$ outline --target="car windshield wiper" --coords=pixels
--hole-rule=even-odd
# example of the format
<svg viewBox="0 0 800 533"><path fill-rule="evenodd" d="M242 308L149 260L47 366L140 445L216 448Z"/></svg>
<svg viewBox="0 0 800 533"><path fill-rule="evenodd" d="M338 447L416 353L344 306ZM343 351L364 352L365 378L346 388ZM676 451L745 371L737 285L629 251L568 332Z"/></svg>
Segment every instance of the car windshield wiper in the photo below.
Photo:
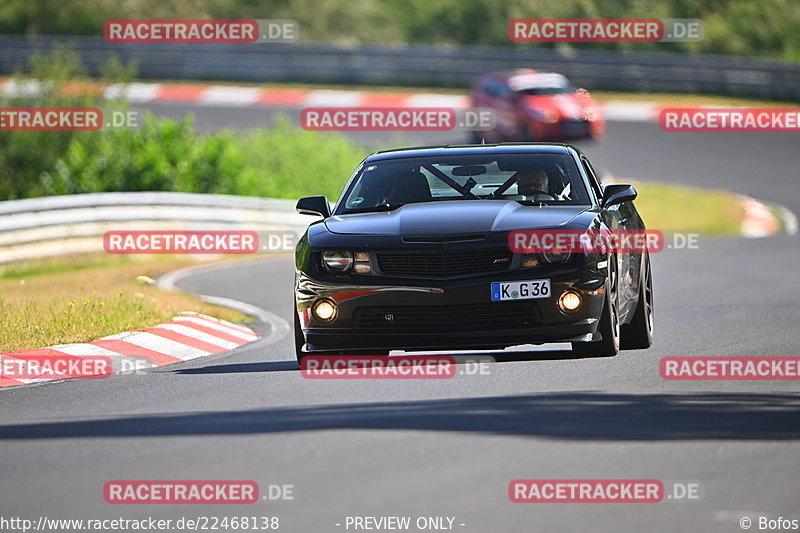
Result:
<svg viewBox="0 0 800 533"><path fill-rule="evenodd" d="M375 206L361 208L351 209L347 209L341 214L350 214L370 212L384 212L396 210L397 208L401 207L406 204L400 203L387 203L389 202Z"/></svg>
<svg viewBox="0 0 800 533"><path fill-rule="evenodd" d="M555 202L555 200L533 200L523 199L525 200L519 199L521 200L514 200L519 204L527 206L545 206L552 205L552 202Z"/></svg>

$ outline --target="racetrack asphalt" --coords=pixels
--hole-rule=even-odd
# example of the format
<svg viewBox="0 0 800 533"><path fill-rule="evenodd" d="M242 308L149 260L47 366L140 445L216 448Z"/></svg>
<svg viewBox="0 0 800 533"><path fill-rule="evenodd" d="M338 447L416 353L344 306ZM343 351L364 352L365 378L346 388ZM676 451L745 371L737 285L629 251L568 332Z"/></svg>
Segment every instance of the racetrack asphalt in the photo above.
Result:
<svg viewBox="0 0 800 533"><path fill-rule="evenodd" d="M573 359L565 344L519 350L491 365L489 376L459 376L450 380L306 380L297 370L290 336L257 341L234 351L147 372L0 391L0 516L75 518L217 516L280 516L281 530L300 532L345 531L345 516L454 516L456 530L467 532L570 531L615 532L667 531L740 532L739 518L749 516L756 531L758 516L800 518L797 454L800 450L800 386L790 381L665 381L659 376L658 361L665 356L799 356L800 285L796 273L800 252L797 235L758 239L726 238L702 240L697 250L667 250L652 256L656 304L656 338L651 350L623 352L615 358ZM610 123L606 140L580 144L592 160L617 176L731 190L781 204L800 213L795 134L666 134L653 123ZM548 479L635 478L700 482L703 500L689 503L625 504L513 504L507 497L508 482L520 478ZM251 479L260 484L293 484L295 500L234 506L108 505L101 497L105 481L131 479ZM237 299L291 321L292 260L287 256L227 264L224 268L200 270L175 284L192 292ZM159 114L177 116L192 110L202 131L225 127L250 128L273 120L276 110L150 105ZM460 138L440 134L370 135L370 147L461 142ZM275 324L256 324L255 329L265 336Z"/></svg>

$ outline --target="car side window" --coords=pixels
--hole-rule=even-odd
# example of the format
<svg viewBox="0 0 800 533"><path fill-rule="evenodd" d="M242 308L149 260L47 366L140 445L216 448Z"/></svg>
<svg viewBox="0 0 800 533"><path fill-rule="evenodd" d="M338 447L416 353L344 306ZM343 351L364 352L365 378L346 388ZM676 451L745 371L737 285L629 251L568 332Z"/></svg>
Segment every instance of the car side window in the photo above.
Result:
<svg viewBox="0 0 800 533"><path fill-rule="evenodd" d="M583 166L586 173L589 178L590 184L595 194L598 201L602 199L603 194L602 189L593 168L589 162L585 157L581 157L581 161Z"/></svg>
<svg viewBox="0 0 800 533"><path fill-rule="evenodd" d="M504 83L493 80L487 82L483 88L483 91L488 95L494 98L504 98L509 96L513 92Z"/></svg>
<svg viewBox="0 0 800 533"><path fill-rule="evenodd" d="M499 83L498 86L498 93L500 97L507 98L513 95L514 91L513 91L504 83Z"/></svg>
<svg viewBox="0 0 800 533"><path fill-rule="evenodd" d="M494 82L490 81L489 81L484 84L483 89L486 95L493 97L497 97L497 91Z"/></svg>

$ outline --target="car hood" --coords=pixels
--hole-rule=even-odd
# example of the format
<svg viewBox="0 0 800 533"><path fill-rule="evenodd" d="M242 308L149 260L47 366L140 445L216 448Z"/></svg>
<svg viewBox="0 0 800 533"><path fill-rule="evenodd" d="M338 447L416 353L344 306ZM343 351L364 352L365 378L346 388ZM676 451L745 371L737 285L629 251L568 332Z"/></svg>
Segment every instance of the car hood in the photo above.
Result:
<svg viewBox="0 0 800 533"><path fill-rule="evenodd" d="M510 200L464 200L408 204L390 212L380 212L333 216L324 221L329 232L337 234L424 236L494 232L504 232L522 229L555 228L568 226L587 227L594 217L589 206L525 206Z"/></svg>

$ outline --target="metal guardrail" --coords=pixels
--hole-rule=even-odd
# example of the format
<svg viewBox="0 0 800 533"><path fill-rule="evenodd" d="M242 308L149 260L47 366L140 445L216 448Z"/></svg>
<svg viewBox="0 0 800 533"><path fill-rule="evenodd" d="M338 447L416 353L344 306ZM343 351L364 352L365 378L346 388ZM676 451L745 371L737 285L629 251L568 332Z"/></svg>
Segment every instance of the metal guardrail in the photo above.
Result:
<svg viewBox="0 0 800 533"><path fill-rule="evenodd" d="M97 73L110 56L115 55L125 62L133 61L138 64L140 78L149 79L191 79L259 82L287 82L457 87L466 88L475 76L486 72L521 67L562 72L577 84L591 89L688 93L709 93L800 101L800 65L773 60L712 55L688 55L675 53L625 52L590 50L563 51L545 48L517 47L407 45L403 46L364 44L354 47L328 43L304 42L285 44L110 44L98 37L27 36L0 36L0 73L11 73L23 67L34 49L48 50L59 44L70 43L91 73Z"/></svg>
<svg viewBox="0 0 800 533"><path fill-rule="evenodd" d="M289 231L302 232L313 219L295 213L293 201L261 198L164 192L132 192L128 193L99 193L48 197L0 202L0 263L76 253L103 251L103 234L110 230L187 230L244 229L260 231Z"/></svg>

